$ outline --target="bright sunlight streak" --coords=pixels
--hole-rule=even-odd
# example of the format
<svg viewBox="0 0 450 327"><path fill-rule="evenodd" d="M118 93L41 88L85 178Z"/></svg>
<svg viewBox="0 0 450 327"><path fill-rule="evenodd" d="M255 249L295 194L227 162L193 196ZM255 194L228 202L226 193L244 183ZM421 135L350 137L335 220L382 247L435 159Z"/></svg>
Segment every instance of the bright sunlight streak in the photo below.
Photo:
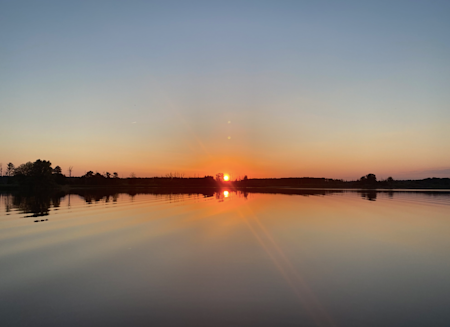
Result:
<svg viewBox="0 0 450 327"><path fill-rule="evenodd" d="M224 191L223 193L225 198L228 198L229 194L229 192L228 191Z"/></svg>

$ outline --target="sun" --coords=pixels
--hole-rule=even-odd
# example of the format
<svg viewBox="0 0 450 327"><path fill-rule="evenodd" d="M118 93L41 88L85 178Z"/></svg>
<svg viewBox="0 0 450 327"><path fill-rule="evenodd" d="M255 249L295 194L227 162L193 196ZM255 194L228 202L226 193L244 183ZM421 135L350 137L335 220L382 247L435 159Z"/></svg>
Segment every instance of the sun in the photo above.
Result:
<svg viewBox="0 0 450 327"><path fill-rule="evenodd" d="M229 181L230 178L229 175L224 175L223 179L224 177L224 181Z"/></svg>

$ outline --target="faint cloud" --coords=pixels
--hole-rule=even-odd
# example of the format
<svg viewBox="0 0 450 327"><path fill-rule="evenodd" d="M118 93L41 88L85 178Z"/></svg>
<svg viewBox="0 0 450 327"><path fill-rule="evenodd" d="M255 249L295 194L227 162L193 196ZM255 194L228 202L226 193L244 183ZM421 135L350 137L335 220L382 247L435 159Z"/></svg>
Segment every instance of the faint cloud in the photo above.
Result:
<svg viewBox="0 0 450 327"><path fill-rule="evenodd" d="M421 170L405 172L396 174L397 178L408 179L422 179L435 177L440 178L450 178L450 168L444 168L440 169L435 169Z"/></svg>

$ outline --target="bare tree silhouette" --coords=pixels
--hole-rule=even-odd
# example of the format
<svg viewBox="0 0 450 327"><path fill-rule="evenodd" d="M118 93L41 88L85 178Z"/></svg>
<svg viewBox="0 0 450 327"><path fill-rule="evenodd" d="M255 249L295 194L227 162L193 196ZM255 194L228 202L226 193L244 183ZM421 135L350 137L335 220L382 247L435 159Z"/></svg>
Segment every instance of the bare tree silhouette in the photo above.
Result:
<svg viewBox="0 0 450 327"><path fill-rule="evenodd" d="M162 177L171 178L184 178L184 173L175 172L172 172L168 173L164 176Z"/></svg>
<svg viewBox="0 0 450 327"><path fill-rule="evenodd" d="M10 163L8 163L6 172L6 176L13 176L14 174L15 167L13 163L12 165L11 161Z"/></svg>
<svg viewBox="0 0 450 327"><path fill-rule="evenodd" d="M224 179L224 174L222 173L217 173L216 176L216 181L218 182L222 182Z"/></svg>

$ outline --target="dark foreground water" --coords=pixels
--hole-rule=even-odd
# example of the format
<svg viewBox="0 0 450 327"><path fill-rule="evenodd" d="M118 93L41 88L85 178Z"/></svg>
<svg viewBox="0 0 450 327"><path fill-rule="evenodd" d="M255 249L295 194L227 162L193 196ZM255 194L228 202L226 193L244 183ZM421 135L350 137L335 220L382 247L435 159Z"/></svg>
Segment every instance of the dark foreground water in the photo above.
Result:
<svg viewBox="0 0 450 327"><path fill-rule="evenodd" d="M0 194L0 326L351 326L450 326L450 193L382 192L305 192L296 195L223 192L210 192L202 194L143 194L23 195Z"/></svg>

